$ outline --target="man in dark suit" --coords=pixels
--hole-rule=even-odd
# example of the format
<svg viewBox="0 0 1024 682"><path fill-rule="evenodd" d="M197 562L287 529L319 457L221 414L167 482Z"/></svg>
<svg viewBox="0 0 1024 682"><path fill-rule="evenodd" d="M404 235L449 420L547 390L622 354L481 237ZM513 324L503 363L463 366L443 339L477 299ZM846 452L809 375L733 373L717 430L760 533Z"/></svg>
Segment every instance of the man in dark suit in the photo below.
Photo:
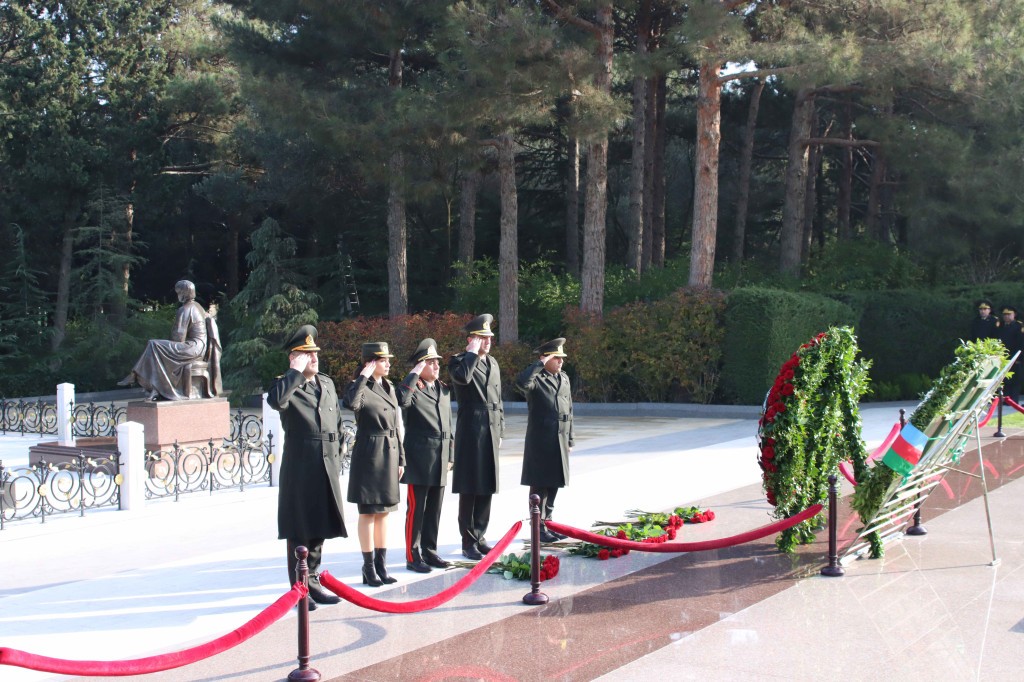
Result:
<svg viewBox="0 0 1024 682"><path fill-rule="evenodd" d="M999 337L1011 358L1016 352L1021 352L1011 367L1012 376L1004 380L1003 388L1005 397L1019 403L1020 386L1024 377L1024 326L1016 318L1017 310L1012 306L1004 306L1002 313L1002 323L999 330Z"/></svg>
<svg viewBox="0 0 1024 682"><path fill-rule="evenodd" d="M406 547L407 570L425 573L431 571L431 567L446 568L451 565L437 554L437 540L443 497L449 471L454 460L453 427L450 388L439 380L439 356L434 339L428 338L422 341L408 360L416 366L397 388L405 427L404 445L406 464L401 482L407 484Z"/></svg>
<svg viewBox="0 0 1024 682"><path fill-rule="evenodd" d="M972 322L968 339L973 341L983 339L1000 337L1000 326L999 322L995 317L991 315L991 305L986 301L980 301L978 307L978 314Z"/></svg>
<svg viewBox="0 0 1024 682"><path fill-rule="evenodd" d="M304 325L297 330L284 346L289 352L289 370L273 382L268 392L267 401L271 408L281 413L282 427L285 433L283 456L280 475L278 516L279 538L286 540L290 585L297 581L295 550L301 544L308 548L310 608L315 609L317 604L338 604L339 598L324 591L318 581L323 544L326 538L347 537L342 505L340 435L342 428L342 418L335 386L328 376L318 372L317 330L311 325Z"/></svg>
<svg viewBox="0 0 1024 682"><path fill-rule="evenodd" d="M528 417L521 483L530 487L530 494L539 495L542 520L540 539L544 542L554 542L566 536L549 531L543 521L550 520L557 491L569 483L569 455L574 444L572 399L569 378L562 370L565 338L557 338L542 345L533 351L539 355L539 359L529 365L517 376L516 385L525 394L528 405Z"/></svg>
<svg viewBox="0 0 1024 682"><path fill-rule="evenodd" d="M492 495L498 492L499 450L504 431L503 403L501 396L501 382L498 363L489 355L493 336L491 325L493 318L490 314L483 314L470 321L465 328L468 334L466 351L452 357L449 363L449 371L458 404L453 477L453 492L460 494L458 519L464 557L477 561L492 548L484 540L489 520Z"/></svg>

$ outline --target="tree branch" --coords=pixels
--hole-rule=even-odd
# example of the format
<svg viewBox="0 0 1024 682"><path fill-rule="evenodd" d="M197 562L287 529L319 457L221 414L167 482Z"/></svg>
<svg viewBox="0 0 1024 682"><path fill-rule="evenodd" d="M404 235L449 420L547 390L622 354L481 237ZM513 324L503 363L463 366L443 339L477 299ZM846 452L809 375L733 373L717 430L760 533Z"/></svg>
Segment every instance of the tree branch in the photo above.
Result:
<svg viewBox="0 0 1024 682"><path fill-rule="evenodd" d="M881 142L870 140L854 140L842 138L824 137L818 137L816 138L806 138L801 140L800 144L805 146L816 145L828 145L846 147L877 147L881 146Z"/></svg>
<svg viewBox="0 0 1024 682"><path fill-rule="evenodd" d="M554 12L557 19L560 19L591 33L600 39L601 34L601 30L594 24L579 17L552 0L543 0L544 5Z"/></svg>

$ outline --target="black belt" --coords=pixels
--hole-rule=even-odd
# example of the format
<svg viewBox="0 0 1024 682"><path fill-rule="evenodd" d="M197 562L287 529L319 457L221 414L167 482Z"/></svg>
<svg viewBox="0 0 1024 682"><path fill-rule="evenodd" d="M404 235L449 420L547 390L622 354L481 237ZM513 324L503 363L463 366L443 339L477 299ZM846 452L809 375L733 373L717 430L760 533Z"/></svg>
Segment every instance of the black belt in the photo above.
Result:
<svg viewBox="0 0 1024 682"><path fill-rule="evenodd" d="M415 430L411 429L407 431L410 436L414 435L431 438L447 439L452 437L452 432L437 432L422 430Z"/></svg>
<svg viewBox="0 0 1024 682"><path fill-rule="evenodd" d="M545 417L544 421L551 423L569 422L571 419L571 415L565 414L567 415L560 415L553 417Z"/></svg>
<svg viewBox="0 0 1024 682"><path fill-rule="evenodd" d="M502 405L498 403L487 403L483 404L466 405L468 409L482 410L497 411L503 411Z"/></svg>
<svg viewBox="0 0 1024 682"><path fill-rule="evenodd" d="M370 437L379 436L393 437L397 435L395 429L375 430L371 431L365 430L361 431L361 432Z"/></svg>
<svg viewBox="0 0 1024 682"><path fill-rule="evenodd" d="M305 434L298 437L304 440L333 442L340 440L340 434L336 433L319 433L315 434Z"/></svg>

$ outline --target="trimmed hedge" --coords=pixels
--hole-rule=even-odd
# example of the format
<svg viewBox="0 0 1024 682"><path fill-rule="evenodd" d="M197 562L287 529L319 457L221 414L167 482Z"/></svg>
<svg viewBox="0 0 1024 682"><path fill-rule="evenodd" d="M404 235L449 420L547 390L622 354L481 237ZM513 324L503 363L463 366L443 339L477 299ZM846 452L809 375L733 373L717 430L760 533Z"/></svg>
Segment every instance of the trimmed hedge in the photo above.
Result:
<svg viewBox="0 0 1024 682"><path fill-rule="evenodd" d="M802 342L832 326L857 326L858 316L854 309L839 301L815 294L789 292L758 287L736 289L729 293L724 315L725 334L722 349L722 366L719 398L727 403L760 404L771 386L778 368Z"/></svg>
<svg viewBox="0 0 1024 682"><path fill-rule="evenodd" d="M723 292L683 287L661 300L648 303L633 303L609 310L602 318L586 315L577 308L567 308L565 312L567 344L567 371L573 375L574 399L580 401L615 402L711 402L717 385L724 331L721 321L725 302Z"/></svg>

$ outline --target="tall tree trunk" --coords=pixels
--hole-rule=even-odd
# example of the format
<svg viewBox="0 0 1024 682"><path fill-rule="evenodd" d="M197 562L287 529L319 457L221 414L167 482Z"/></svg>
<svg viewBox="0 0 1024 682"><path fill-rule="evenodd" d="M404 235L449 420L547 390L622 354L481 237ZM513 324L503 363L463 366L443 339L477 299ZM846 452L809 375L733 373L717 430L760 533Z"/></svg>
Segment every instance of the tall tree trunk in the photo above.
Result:
<svg viewBox="0 0 1024 682"><path fill-rule="evenodd" d="M854 146L845 146L840 148L841 158L841 169L837 202L837 239L841 241L849 240L852 236L851 229L851 214L854 158ZM852 106L847 98L843 121L843 139L853 140L853 125Z"/></svg>
<svg viewBox="0 0 1024 682"><path fill-rule="evenodd" d="M868 235L883 243L888 242L883 232L883 222L880 218L881 208L881 190L886 174L886 162L883 150L879 147L874 150L873 158L872 173L870 181L865 230Z"/></svg>
<svg viewBox="0 0 1024 682"><path fill-rule="evenodd" d="M626 257L626 266L641 275L643 265L644 199L647 117L647 78L640 73L633 74L632 112L632 144L628 236L628 245ZM639 68L644 68L650 31L651 9L651 0L642 0L638 14L636 60Z"/></svg>
<svg viewBox="0 0 1024 682"><path fill-rule="evenodd" d="M581 285L581 311L597 315L602 315L605 277L605 244L607 201L607 163L608 141L607 133L602 133L588 147L584 226L584 242ZM614 26L612 19L612 0L600 0L596 9L595 23L599 36L596 58L598 68L594 81L597 91L609 96L611 90Z"/></svg>
<svg viewBox="0 0 1024 682"><path fill-rule="evenodd" d="M471 274L475 256L475 224L477 200L481 179L481 171L475 167L463 175L461 183L460 200L458 261L463 265L462 274L465 277Z"/></svg>
<svg viewBox="0 0 1024 682"><path fill-rule="evenodd" d="M808 147L807 143L814 112L814 94L811 88L801 88L797 94L791 124L787 168L785 179L785 199L780 240L781 251L780 258L780 272L787 275L798 276L800 271L804 213L808 166Z"/></svg>
<svg viewBox="0 0 1024 682"><path fill-rule="evenodd" d="M816 145L810 145L808 151L808 170L806 180L806 190L804 199L803 220L803 236L801 248L801 260L804 264L809 259L813 235L813 223L815 215L817 171L822 149Z"/></svg>
<svg viewBox="0 0 1024 682"><path fill-rule="evenodd" d="M574 276L578 276L580 272L580 240L579 217L580 191L580 147L578 138L570 135L567 140L566 200L565 228L566 232L566 266L568 273Z"/></svg>
<svg viewBox="0 0 1024 682"><path fill-rule="evenodd" d="M499 301L498 320L499 340L501 344L514 343L518 342L518 266L517 221L518 216L514 141L511 132L498 136L498 165L501 209L500 224L499 269Z"/></svg>
<svg viewBox="0 0 1024 682"><path fill-rule="evenodd" d="M719 80L719 67L717 63L702 62L699 68L697 108L697 137L696 141L694 207L689 282L691 286L708 288L712 285L714 268L717 226L718 182L721 101L721 86Z"/></svg>
<svg viewBox="0 0 1024 682"><path fill-rule="evenodd" d="M745 236L750 190L752 162L756 125L760 100L764 87L764 79L757 81L750 95L747 119L743 134L738 183L739 182L733 238L733 261L738 264L743 260L745 248Z"/></svg>
<svg viewBox="0 0 1024 682"><path fill-rule="evenodd" d="M408 314L407 264L406 206L404 193L405 165L404 154L400 151L394 151L389 160L390 184L388 202L388 230L389 252L388 260L389 306L389 318ZM403 71L402 53L400 48L394 48L390 54L389 85L393 90L402 87Z"/></svg>
<svg viewBox="0 0 1024 682"><path fill-rule="evenodd" d="M57 351L65 338L70 305L70 290L72 261L74 249L75 229L75 214L68 212L65 217L65 221L61 246L53 324L53 333L51 337L51 351Z"/></svg>
<svg viewBox="0 0 1024 682"><path fill-rule="evenodd" d="M667 136L665 131L667 90L667 74L660 74L657 79L657 85L655 115L655 134L653 138L654 154L651 178L652 190L652 266L663 267L665 263L666 251L666 216L665 212L666 196L665 159Z"/></svg>
<svg viewBox="0 0 1024 682"><path fill-rule="evenodd" d="M652 267L654 248L653 244L654 196L654 168L655 150L657 146L657 90L658 80L656 76L647 79L646 89L647 97L645 124L644 186L643 191L643 229L641 263L641 269L644 273Z"/></svg>
<svg viewBox="0 0 1024 682"><path fill-rule="evenodd" d="M245 221L245 217L232 214L227 219L227 226L228 231L226 249L226 295L228 300L233 299L239 293L239 278L240 274L239 261L239 244L242 225Z"/></svg>

